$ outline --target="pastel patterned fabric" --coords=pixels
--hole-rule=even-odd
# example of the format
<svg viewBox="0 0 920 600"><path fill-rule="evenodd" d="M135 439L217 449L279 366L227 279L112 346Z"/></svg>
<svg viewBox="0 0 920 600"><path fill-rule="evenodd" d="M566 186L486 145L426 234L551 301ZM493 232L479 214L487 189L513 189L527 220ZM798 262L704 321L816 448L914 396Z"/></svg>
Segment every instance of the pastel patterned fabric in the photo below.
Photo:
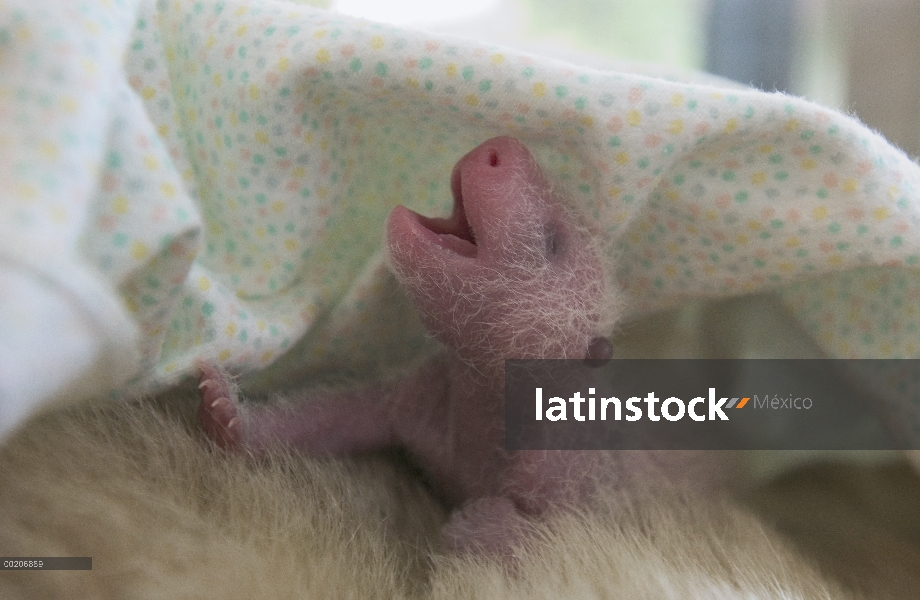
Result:
<svg viewBox="0 0 920 600"><path fill-rule="evenodd" d="M424 349L427 338L382 262L383 220L397 203L428 214L445 214L452 204L448 178L455 160L489 136L512 134L525 141L595 227L623 293L627 315L638 315L696 300L774 289L831 357L917 357L920 319L920 167L853 118L793 97L589 69L478 43L380 25L280 1L17 0L0 3L0 432L7 432L38 407L93 396L156 391L192 374L197 357L208 357L241 374L267 370L269 385L346 366L354 370L401 363Z"/></svg>

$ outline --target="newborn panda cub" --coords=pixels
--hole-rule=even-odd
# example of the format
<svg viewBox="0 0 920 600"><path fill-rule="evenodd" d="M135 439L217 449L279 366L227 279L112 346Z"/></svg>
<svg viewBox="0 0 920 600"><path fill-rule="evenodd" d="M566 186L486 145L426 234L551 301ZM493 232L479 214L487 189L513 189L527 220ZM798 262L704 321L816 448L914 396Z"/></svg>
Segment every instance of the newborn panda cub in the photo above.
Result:
<svg viewBox="0 0 920 600"><path fill-rule="evenodd" d="M504 358L606 359L612 354L611 344L601 334L612 323L610 292L600 260L585 229L565 209L527 148L515 138L499 137L486 141L459 160L452 173L453 212L448 218L427 218L398 205L389 216L386 229L386 246L392 270L409 293L427 329L448 349L402 379L365 388L325 393L281 405L250 407L240 405L222 372L202 362L200 418L207 434L226 449L257 455L282 444L315 455L343 455L400 446L418 463L452 513L442 533L447 548L459 552L485 552L506 556L525 535L530 522L567 507L582 507L605 486L624 487L633 479L659 477L651 472L670 462L673 472L684 469L652 452L508 451L504 450Z"/></svg>

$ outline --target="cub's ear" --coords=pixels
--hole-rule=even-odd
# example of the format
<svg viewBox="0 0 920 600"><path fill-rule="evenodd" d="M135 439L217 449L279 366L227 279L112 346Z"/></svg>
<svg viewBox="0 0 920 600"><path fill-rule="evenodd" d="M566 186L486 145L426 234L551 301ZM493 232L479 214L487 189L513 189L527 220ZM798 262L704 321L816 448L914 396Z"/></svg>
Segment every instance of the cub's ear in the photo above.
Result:
<svg viewBox="0 0 920 600"><path fill-rule="evenodd" d="M603 362L609 360L612 356L613 350L611 342L607 337L601 336L596 336L589 342L587 350L585 360L589 366L596 367L602 366Z"/></svg>

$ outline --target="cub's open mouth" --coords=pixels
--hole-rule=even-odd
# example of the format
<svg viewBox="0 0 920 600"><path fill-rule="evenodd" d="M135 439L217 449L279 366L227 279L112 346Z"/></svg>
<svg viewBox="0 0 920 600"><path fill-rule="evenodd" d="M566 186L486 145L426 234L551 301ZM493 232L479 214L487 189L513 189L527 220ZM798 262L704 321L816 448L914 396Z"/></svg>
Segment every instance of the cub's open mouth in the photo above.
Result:
<svg viewBox="0 0 920 600"><path fill-rule="evenodd" d="M478 248L475 234L467 219L464 206L460 173L458 169L453 174L451 180L451 188L454 200L454 208L451 216L446 218L432 218L418 215L418 222L435 235L435 241L443 247L465 257L473 258L477 256Z"/></svg>

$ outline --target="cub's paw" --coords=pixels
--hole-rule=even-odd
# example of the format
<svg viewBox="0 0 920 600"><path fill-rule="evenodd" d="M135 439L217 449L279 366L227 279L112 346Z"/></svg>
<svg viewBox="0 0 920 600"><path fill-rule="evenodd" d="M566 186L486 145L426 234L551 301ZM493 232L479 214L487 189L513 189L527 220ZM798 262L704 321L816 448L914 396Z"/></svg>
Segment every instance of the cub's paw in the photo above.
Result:
<svg viewBox="0 0 920 600"><path fill-rule="evenodd" d="M231 388L227 376L211 363L199 362L198 367L200 371L199 380L200 400L198 415L205 433L221 447L228 450L241 450L244 442L244 409L237 400L235 393Z"/></svg>
<svg viewBox="0 0 920 600"><path fill-rule="evenodd" d="M521 514L510 499L503 497L484 497L473 501L452 513L448 521L442 529L442 538L447 549L457 554L485 554L508 561L513 561L519 548L532 527L528 519Z"/></svg>

